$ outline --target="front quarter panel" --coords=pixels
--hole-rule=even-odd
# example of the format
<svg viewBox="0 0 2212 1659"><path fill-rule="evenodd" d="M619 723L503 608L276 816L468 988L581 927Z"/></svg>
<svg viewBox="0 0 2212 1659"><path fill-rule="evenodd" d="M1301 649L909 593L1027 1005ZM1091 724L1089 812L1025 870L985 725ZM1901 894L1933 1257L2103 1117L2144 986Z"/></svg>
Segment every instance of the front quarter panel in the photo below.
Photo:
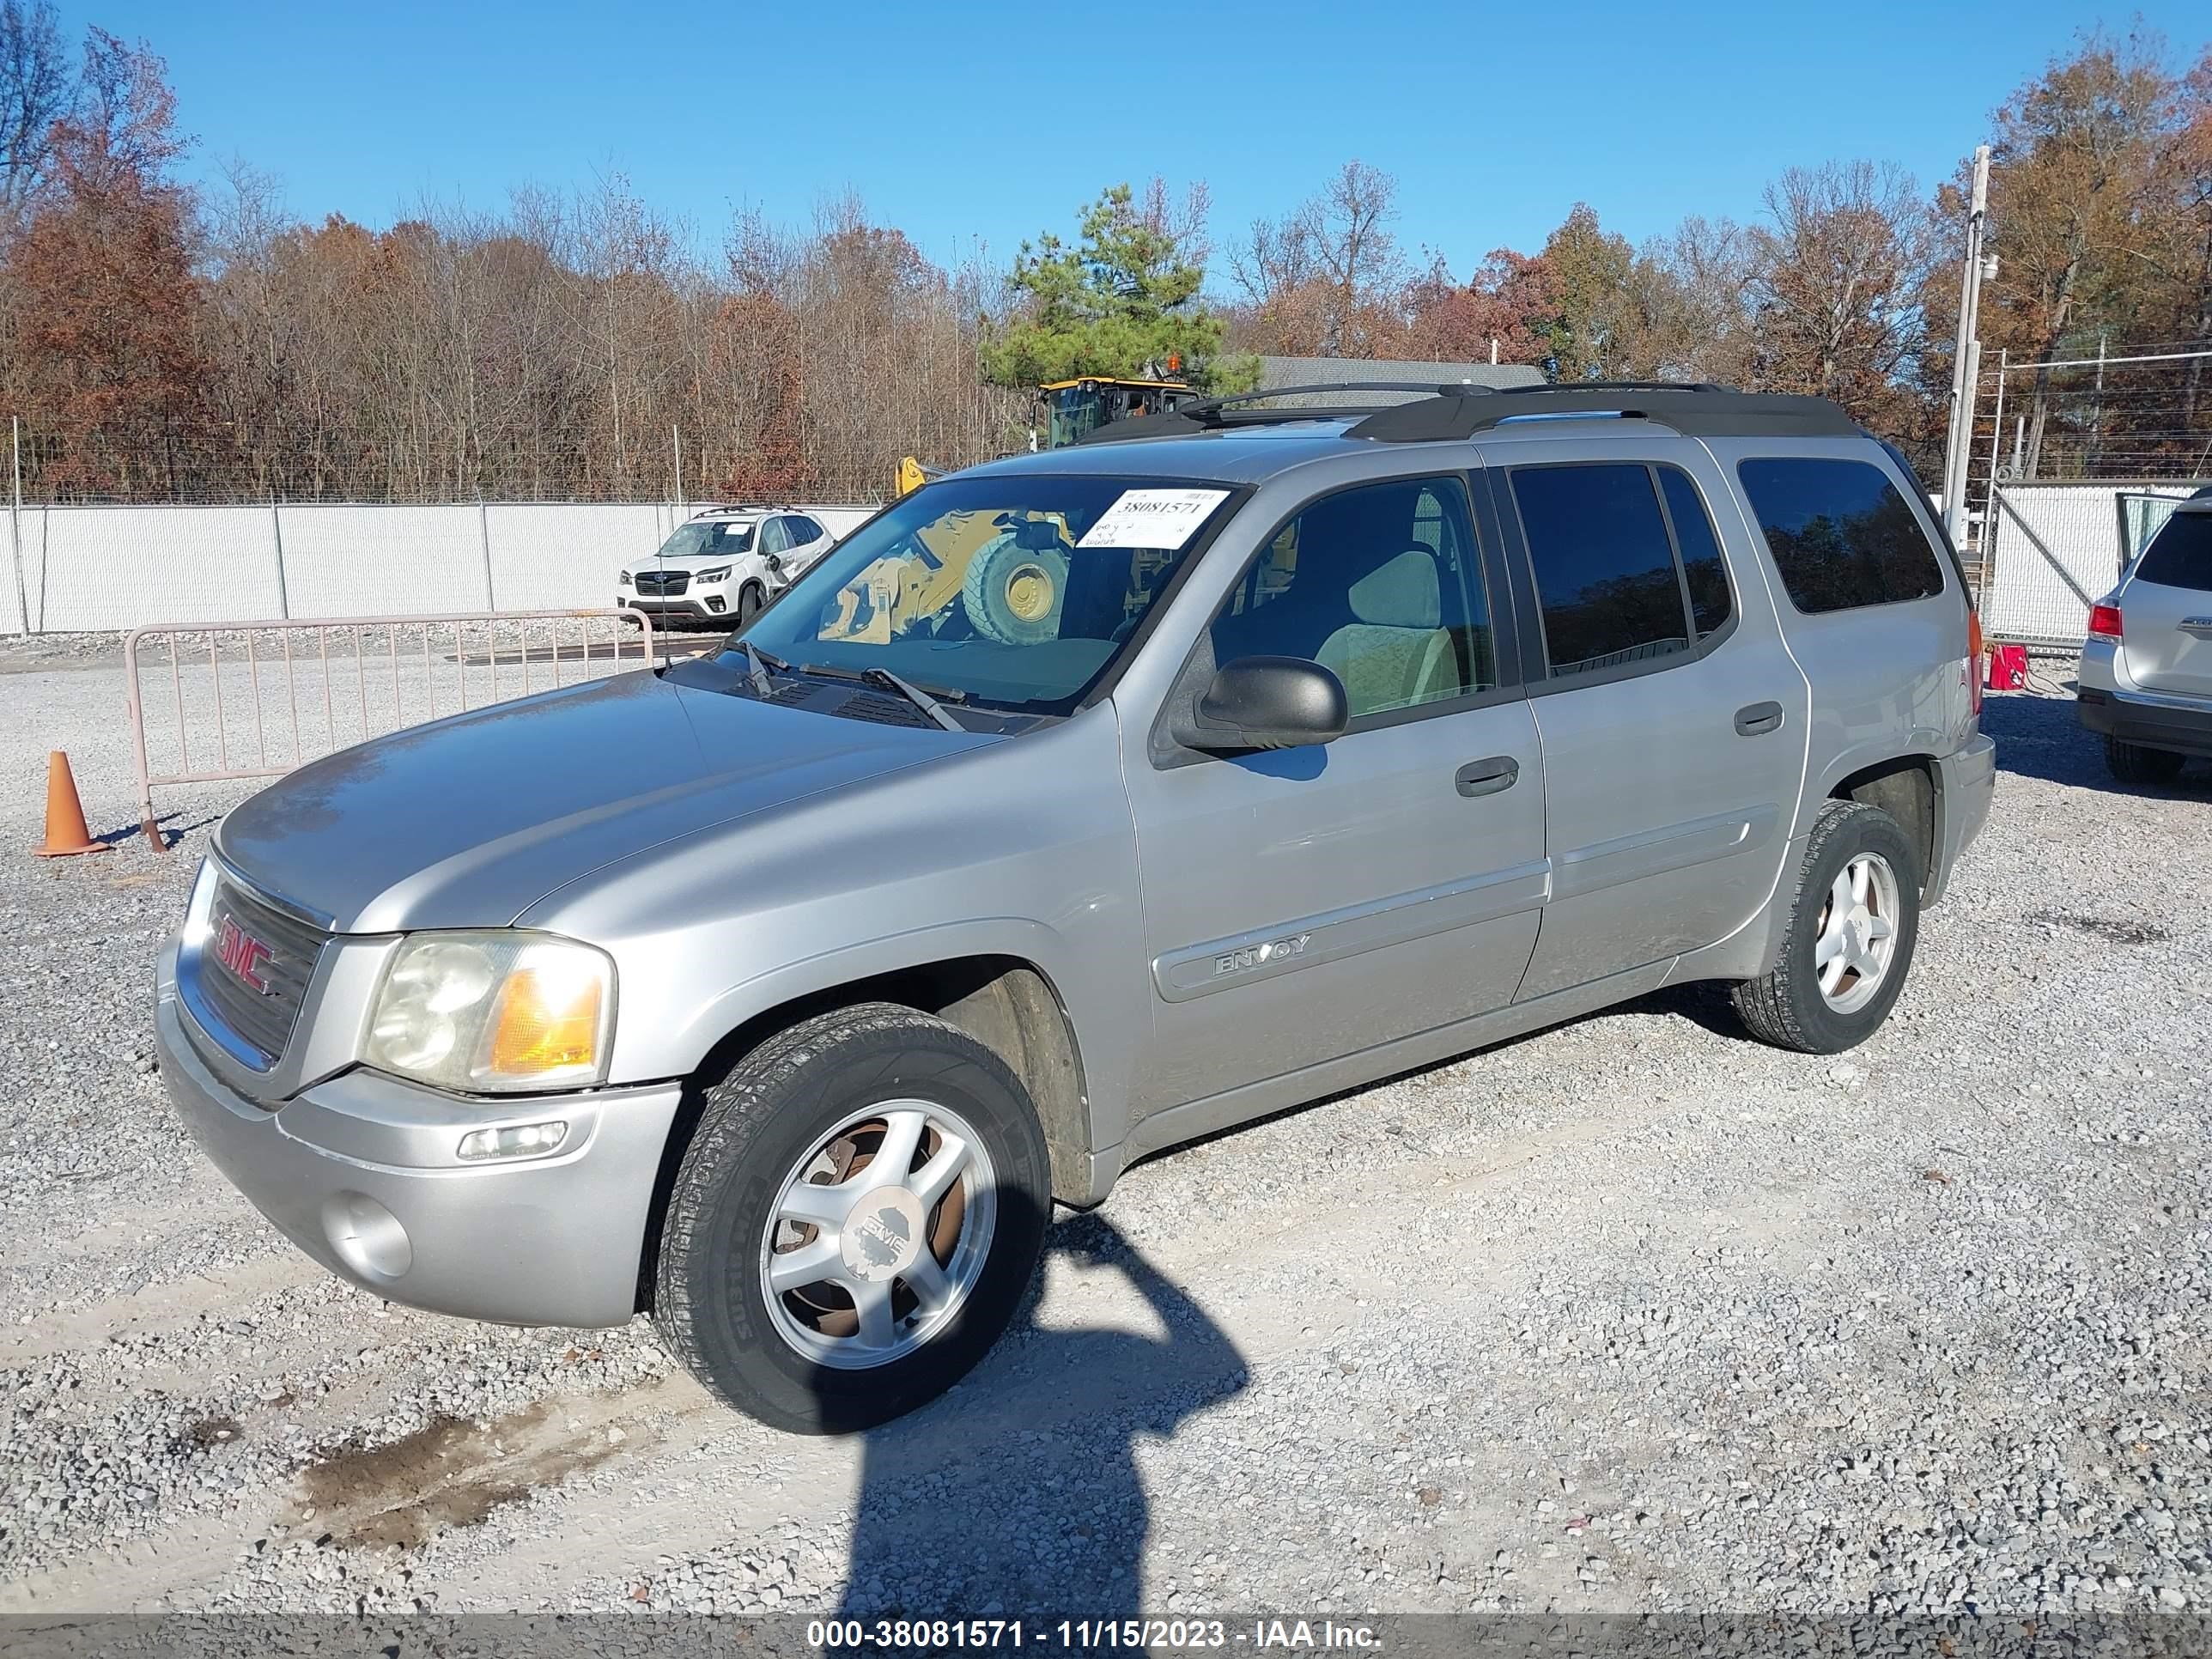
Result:
<svg viewBox="0 0 2212 1659"><path fill-rule="evenodd" d="M599 944L617 960L618 1008L611 1082L683 1077L695 1071L722 1038L756 1016L790 1000L870 976L962 956L1007 955L1031 962L1054 987L1074 1028L1097 1147L1117 1141L1131 1055L1142 1046L1146 1027L1133 831L1120 775L1118 726L1109 702L1051 728L1000 741L639 854L547 896L518 921Z"/></svg>

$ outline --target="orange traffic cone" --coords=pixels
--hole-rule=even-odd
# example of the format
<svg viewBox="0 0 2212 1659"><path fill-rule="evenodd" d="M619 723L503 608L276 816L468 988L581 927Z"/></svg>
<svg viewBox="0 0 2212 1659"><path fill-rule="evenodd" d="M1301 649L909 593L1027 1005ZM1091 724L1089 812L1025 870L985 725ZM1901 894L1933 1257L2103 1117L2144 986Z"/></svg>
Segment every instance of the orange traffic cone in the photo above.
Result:
<svg viewBox="0 0 2212 1659"><path fill-rule="evenodd" d="M91 839L65 751L55 750L50 753L45 841L33 851L37 857L57 857L110 850L107 844Z"/></svg>

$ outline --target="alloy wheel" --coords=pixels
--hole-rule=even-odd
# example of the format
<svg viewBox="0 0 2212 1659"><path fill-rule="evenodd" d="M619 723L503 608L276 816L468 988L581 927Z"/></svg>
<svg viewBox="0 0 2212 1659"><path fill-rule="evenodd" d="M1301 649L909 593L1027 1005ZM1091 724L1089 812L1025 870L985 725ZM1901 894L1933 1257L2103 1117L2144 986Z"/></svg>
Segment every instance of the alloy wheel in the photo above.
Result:
<svg viewBox="0 0 2212 1659"><path fill-rule="evenodd" d="M899 1360L931 1340L957 1314L978 1280L989 1252L996 1217L993 1167L981 1138L959 1115L937 1103L902 1098L877 1105L821 1137L785 1176L763 1238L759 1269L763 1297L778 1336L812 1362L843 1370L872 1368Z"/></svg>
<svg viewBox="0 0 2212 1659"><path fill-rule="evenodd" d="M1895 952L1900 904L1898 878L1889 862L1878 854L1863 853L1850 859L1835 878L1823 908L1814 940L1814 968L1821 995L1829 1006L1842 1014L1855 1012L1874 999L1887 976Z"/></svg>

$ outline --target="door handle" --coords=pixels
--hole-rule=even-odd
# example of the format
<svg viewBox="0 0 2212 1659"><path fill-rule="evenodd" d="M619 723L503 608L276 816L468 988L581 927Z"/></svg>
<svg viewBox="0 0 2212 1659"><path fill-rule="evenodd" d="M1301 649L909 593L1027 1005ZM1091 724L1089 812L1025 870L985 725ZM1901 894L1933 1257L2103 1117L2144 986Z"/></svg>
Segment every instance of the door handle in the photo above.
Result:
<svg viewBox="0 0 2212 1659"><path fill-rule="evenodd" d="M1460 796L1471 798L1498 793L1512 786L1517 779L1519 769L1518 762L1511 757L1500 756L1469 763L1459 769L1455 775L1455 784Z"/></svg>
<svg viewBox="0 0 2212 1659"><path fill-rule="evenodd" d="M1745 736L1761 735L1780 728L1784 722L1784 711L1780 702L1770 701L1747 705L1736 711L1734 721L1736 734Z"/></svg>

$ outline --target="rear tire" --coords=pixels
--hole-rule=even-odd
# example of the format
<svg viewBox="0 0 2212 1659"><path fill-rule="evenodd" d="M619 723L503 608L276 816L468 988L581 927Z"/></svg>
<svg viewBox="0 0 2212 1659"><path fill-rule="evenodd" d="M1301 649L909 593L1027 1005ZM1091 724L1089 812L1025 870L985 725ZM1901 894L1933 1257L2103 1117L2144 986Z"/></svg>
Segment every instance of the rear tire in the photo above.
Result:
<svg viewBox="0 0 2212 1659"><path fill-rule="evenodd" d="M2104 744L2106 762L2112 776L2120 783L2140 787L2161 787L2173 783L2185 764L2185 757L2175 752L2132 744L2108 736Z"/></svg>
<svg viewBox="0 0 2212 1659"><path fill-rule="evenodd" d="M1752 1035L1775 1046L1809 1054L1838 1054L1864 1042L1883 1023L1902 990L1917 939L1923 872L1920 858L1901 828L1887 812L1863 804L1832 800L1823 807L1811 831L1778 961L1768 975L1733 987L1735 1010Z"/></svg>
<svg viewBox="0 0 2212 1659"><path fill-rule="evenodd" d="M706 1092L703 1111L674 1178L656 1268L653 1318L660 1336L688 1370L721 1401L774 1427L811 1435L862 1431L923 1405L965 1376L1009 1325L1036 1274L1051 1200L1048 1147L1026 1090L994 1053L953 1025L908 1007L871 1002L815 1017L769 1038Z"/></svg>

